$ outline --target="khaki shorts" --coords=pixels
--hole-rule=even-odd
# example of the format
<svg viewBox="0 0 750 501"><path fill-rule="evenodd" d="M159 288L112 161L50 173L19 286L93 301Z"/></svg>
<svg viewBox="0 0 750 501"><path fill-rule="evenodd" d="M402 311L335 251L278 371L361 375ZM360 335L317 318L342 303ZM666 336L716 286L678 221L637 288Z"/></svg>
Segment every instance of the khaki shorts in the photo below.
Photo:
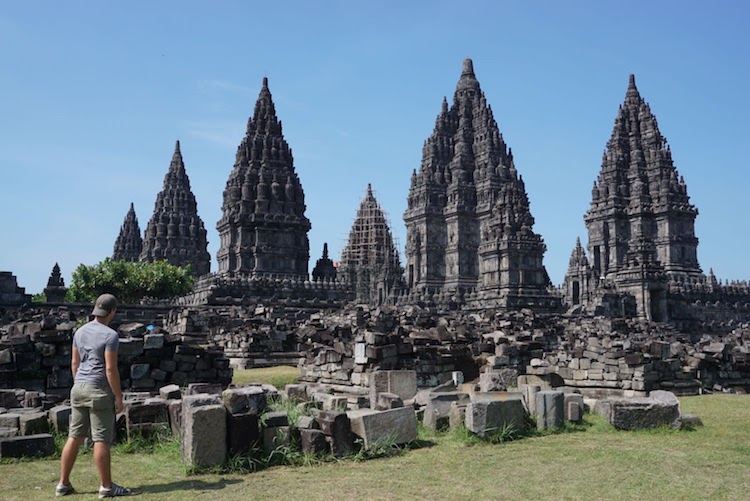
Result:
<svg viewBox="0 0 750 501"><path fill-rule="evenodd" d="M81 437L90 436L93 442L114 442L115 434L115 400L111 389L107 386L103 387L97 384L83 382L74 384L71 390L71 404L72 408L69 427L69 437Z"/></svg>

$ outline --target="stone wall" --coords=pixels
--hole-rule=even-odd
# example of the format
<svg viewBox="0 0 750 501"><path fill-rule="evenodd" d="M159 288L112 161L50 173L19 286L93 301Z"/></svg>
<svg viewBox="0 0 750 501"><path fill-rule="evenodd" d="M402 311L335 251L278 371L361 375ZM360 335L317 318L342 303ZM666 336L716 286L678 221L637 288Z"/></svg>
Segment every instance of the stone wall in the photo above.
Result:
<svg viewBox="0 0 750 501"><path fill-rule="evenodd" d="M518 375L534 376L545 386L574 388L590 396L645 395L651 390L664 389L680 394L696 394L709 391L750 392L750 324L737 325L730 333L683 333L668 325L642 321L596 317L568 317L535 315L531 310L507 313L437 313L428 309L412 307L399 309L351 309L308 323L297 330L301 343L309 347L301 361L302 380L341 386L368 387L372 371L387 369L414 369L420 386L435 386L451 379L451 371L463 371L467 382L479 375L486 391L504 389L514 385Z"/></svg>
<svg viewBox="0 0 750 501"><path fill-rule="evenodd" d="M73 333L78 323L87 321L90 305L31 308L8 315L0 328L0 388L22 388L66 397L72 385L71 362L71 350ZM149 321L163 312L153 308L121 308L112 324L120 333L119 367L122 387L150 391L171 382L183 386L192 382L215 382L226 386L231 382L232 374L228 361L220 350L184 345L178 336L174 336ZM129 317L148 321L120 323Z"/></svg>

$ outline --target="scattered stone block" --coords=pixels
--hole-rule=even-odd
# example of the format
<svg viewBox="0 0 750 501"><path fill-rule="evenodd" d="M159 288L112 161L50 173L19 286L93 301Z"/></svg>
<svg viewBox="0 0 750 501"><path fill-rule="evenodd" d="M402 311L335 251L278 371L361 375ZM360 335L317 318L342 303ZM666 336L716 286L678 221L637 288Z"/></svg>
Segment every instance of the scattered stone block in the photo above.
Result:
<svg viewBox="0 0 750 501"><path fill-rule="evenodd" d="M679 402L672 392L653 391L650 397L620 398L608 399L610 405L609 422L618 429L627 430L632 430L650 428L665 425L673 426L676 422L680 415Z"/></svg>
<svg viewBox="0 0 750 501"><path fill-rule="evenodd" d="M417 393L417 375L415 370L387 370L385 371L375 371L370 374L370 397L371 407L375 408L377 404L377 395L380 393L393 393L405 400L413 398Z"/></svg>
<svg viewBox="0 0 750 501"><path fill-rule="evenodd" d="M429 395L429 399L425 407L423 418L423 424L427 429L436 430L449 426L449 421L451 406L455 401L460 405L466 405L470 402L470 398L467 393L459 392L442 392L440 393L433 393Z"/></svg>
<svg viewBox="0 0 750 501"><path fill-rule="evenodd" d="M0 389L0 407L8 409L16 408L21 407L19 400L14 389Z"/></svg>
<svg viewBox="0 0 750 501"><path fill-rule="evenodd" d="M131 323L123 324L118 327L118 332L126 337L135 338L143 338L147 331L146 325L136 322Z"/></svg>
<svg viewBox="0 0 750 501"><path fill-rule="evenodd" d="M324 433L322 431L314 429L300 429L300 436L301 448L304 453L324 454L329 452L329 444Z"/></svg>
<svg viewBox="0 0 750 501"><path fill-rule="evenodd" d="M541 430L548 429L552 429L560 427L564 424L564 405L565 399L563 393L558 391L542 391L536 394L536 419L537 429Z"/></svg>
<svg viewBox="0 0 750 501"><path fill-rule="evenodd" d="M143 346L145 350L152 349L160 349L164 346L165 338L164 334L159 333L157 334L146 334L143 338Z"/></svg>
<svg viewBox="0 0 750 501"><path fill-rule="evenodd" d="M342 457L352 453L354 449L353 436L350 421L346 413L337 411L321 411L316 417L321 429L330 439L332 452L336 457Z"/></svg>
<svg viewBox="0 0 750 501"><path fill-rule="evenodd" d="M564 393L564 419L570 422L579 423L583 420L584 406L583 396L581 394L571 393Z"/></svg>
<svg viewBox="0 0 750 501"><path fill-rule="evenodd" d="M263 428L263 440L264 450L269 453L283 446L288 446L290 443L290 430L289 426L281 426L277 427Z"/></svg>
<svg viewBox="0 0 750 501"><path fill-rule="evenodd" d="M288 399L303 401L307 400L306 390L304 385L296 384L287 384L285 387L285 392Z"/></svg>
<svg viewBox="0 0 750 501"><path fill-rule="evenodd" d="M461 405L457 402L452 402L449 413L449 424L450 430L456 430L465 425L466 405Z"/></svg>
<svg viewBox="0 0 750 501"><path fill-rule="evenodd" d="M269 412L263 415L266 428L289 426L288 414L282 410L277 412Z"/></svg>
<svg viewBox="0 0 750 501"><path fill-rule="evenodd" d="M19 429L20 425L19 423L20 419L20 414L8 412L6 413L0 414L0 428L8 428Z"/></svg>
<svg viewBox="0 0 750 501"><path fill-rule="evenodd" d="M150 369L150 365L143 363L138 363L130 365L130 375L131 379L136 380L144 379L149 375Z"/></svg>
<svg viewBox="0 0 750 501"><path fill-rule="evenodd" d="M0 427L0 438L2 438L13 437L18 436L18 428L10 428Z"/></svg>
<svg viewBox="0 0 750 501"><path fill-rule="evenodd" d="M208 394L222 395L222 388L221 384L215 383L189 383L187 390L187 395Z"/></svg>
<svg viewBox="0 0 750 501"><path fill-rule="evenodd" d="M223 404L205 405L197 405L199 401L190 401L188 396L183 400L181 436L181 449L183 462L190 467L203 467L220 466L225 462L227 449L226 426L226 411Z"/></svg>
<svg viewBox="0 0 750 501"><path fill-rule="evenodd" d="M168 404L169 417L171 430L174 437L181 437L182 408L182 400L171 400Z"/></svg>
<svg viewBox="0 0 750 501"><path fill-rule="evenodd" d="M522 393L524 397L524 401L529 414L532 414L536 412L536 398L537 394L541 391L541 385L533 384L519 384L519 389Z"/></svg>
<svg viewBox="0 0 750 501"><path fill-rule="evenodd" d="M223 402L227 409L232 414L237 414L252 413L261 414L265 411L267 404L267 399L266 394L261 387L255 386L249 386L245 387L235 388L225 390L221 393Z"/></svg>
<svg viewBox="0 0 750 501"><path fill-rule="evenodd" d="M326 393L313 393L313 401L320 402L323 410L332 411L347 411L348 397L337 396Z"/></svg>
<svg viewBox="0 0 750 501"><path fill-rule="evenodd" d="M4 438L0 439L0 459L10 458L33 457L45 457L53 455L55 451L54 440L51 434L38 434L34 435L22 436Z"/></svg>
<svg viewBox="0 0 750 501"><path fill-rule="evenodd" d="M526 429L525 417L526 413L521 400L513 399L511 400L482 401L469 403L466 408L465 421L465 427L474 433L483 437L490 433L503 430L511 427L516 431L521 431Z"/></svg>
<svg viewBox="0 0 750 501"><path fill-rule="evenodd" d="M490 369L480 374L480 390L484 392L497 391L505 391L510 387L514 387L517 385L518 377L518 371L514 369L501 368L499 369Z"/></svg>
<svg viewBox="0 0 750 501"><path fill-rule="evenodd" d="M159 394L163 399L168 400L181 399L181 391L179 386L175 384L171 384L161 387L159 390Z"/></svg>
<svg viewBox="0 0 750 501"><path fill-rule="evenodd" d="M137 434L148 435L153 433L166 434L168 430L171 430L169 423L169 412L168 403L164 400L160 399L156 401L152 400L147 403L128 406L125 410L127 435L130 438Z"/></svg>
<svg viewBox="0 0 750 501"><path fill-rule="evenodd" d="M376 410L387 410L391 409L404 407L404 402L398 395L391 393L386 392L378 394L378 399L376 407Z"/></svg>
<svg viewBox="0 0 750 501"><path fill-rule="evenodd" d="M24 413L20 414L19 423L19 434L23 436L46 434L50 431L48 416L46 412L34 412L30 413Z"/></svg>
<svg viewBox="0 0 750 501"><path fill-rule="evenodd" d="M233 414L227 413L226 417L227 421L227 444L228 454L232 456L240 454L247 454L259 445L260 440L259 417L254 411L241 414Z"/></svg>
<svg viewBox="0 0 750 501"><path fill-rule="evenodd" d="M404 407L381 411L362 409L348 412L352 433L363 439L365 448L370 449L385 444L406 444L416 439L418 434L416 414L413 407Z"/></svg>
<svg viewBox="0 0 750 501"><path fill-rule="evenodd" d="M699 416L691 414L683 414L676 420L675 427L682 429L687 429L704 426L702 420Z"/></svg>
<svg viewBox="0 0 750 501"><path fill-rule="evenodd" d="M305 429L320 429L319 425L316 419L312 416L302 415L297 419L297 423L296 425L299 430Z"/></svg>
<svg viewBox="0 0 750 501"><path fill-rule="evenodd" d="M472 401L493 401L497 400L501 401L510 400L519 400L523 401L523 394L520 392L498 391L477 391L470 395Z"/></svg>

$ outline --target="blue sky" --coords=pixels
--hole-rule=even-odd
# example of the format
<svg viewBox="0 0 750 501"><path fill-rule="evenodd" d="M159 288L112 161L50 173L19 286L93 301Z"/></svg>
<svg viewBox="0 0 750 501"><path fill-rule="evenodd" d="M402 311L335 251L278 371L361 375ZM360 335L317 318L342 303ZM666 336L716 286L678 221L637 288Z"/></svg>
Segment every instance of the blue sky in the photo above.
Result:
<svg viewBox="0 0 750 501"><path fill-rule="evenodd" d="M592 1L351 1L201 2L184 0L152 2L7 2L0 13L0 163L2 170L0 197L0 270L13 272L29 293L42 291L54 263L59 262L67 284L79 263L94 264L109 256L130 203L134 202L142 231L150 218L177 138L208 235L214 271L222 193L264 76L268 81L306 196L312 268L327 241L333 257L338 257L368 182L388 214L403 257L405 230L402 218L412 170L420 166L422 142L431 134L444 95L451 99L465 56L473 58L476 74L526 184L536 225L548 248L544 261L554 283L561 283L577 236L586 242L583 218L630 72L654 112L699 215L696 222L700 265L723 279L750 279L746 250L750 245L750 225L746 218L749 181L750 89L750 4L745 2L641 1L618 2Z"/></svg>

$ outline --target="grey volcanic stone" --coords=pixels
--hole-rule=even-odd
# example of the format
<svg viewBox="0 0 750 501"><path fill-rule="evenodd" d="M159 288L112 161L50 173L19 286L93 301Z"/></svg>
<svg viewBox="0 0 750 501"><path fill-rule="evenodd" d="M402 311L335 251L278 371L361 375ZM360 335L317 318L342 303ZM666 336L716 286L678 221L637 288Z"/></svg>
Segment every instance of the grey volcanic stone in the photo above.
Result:
<svg viewBox="0 0 750 501"><path fill-rule="evenodd" d="M382 411L376 411L365 409L351 411L347 413L350 419L352 432L364 440L365 448L369 449L385 443L406 444L416 439L418 435L416 414L413 407L403 407Z"/></svg>
<svg viewBox="0 0 750 501"><path fill-rule="evenodd" d="M485 436L490 433L501 430L507 427L512 426L514 430L519 431L527 429L525 419L526 413L521 400L517 399L510 400L482 401L469 403L466 408L465 425L471 431L481 436Z"/></svg>
<svg viewBox="0 0 750 501"><path fill-rule="evenodd" d="M680 415L679 402L673 393L660 391L652 392L650 397L626 398L617 398L607 399L610 405L609 422L618 429L627 430L633 430L649 428L665 425L673 426Z"/></svg>

